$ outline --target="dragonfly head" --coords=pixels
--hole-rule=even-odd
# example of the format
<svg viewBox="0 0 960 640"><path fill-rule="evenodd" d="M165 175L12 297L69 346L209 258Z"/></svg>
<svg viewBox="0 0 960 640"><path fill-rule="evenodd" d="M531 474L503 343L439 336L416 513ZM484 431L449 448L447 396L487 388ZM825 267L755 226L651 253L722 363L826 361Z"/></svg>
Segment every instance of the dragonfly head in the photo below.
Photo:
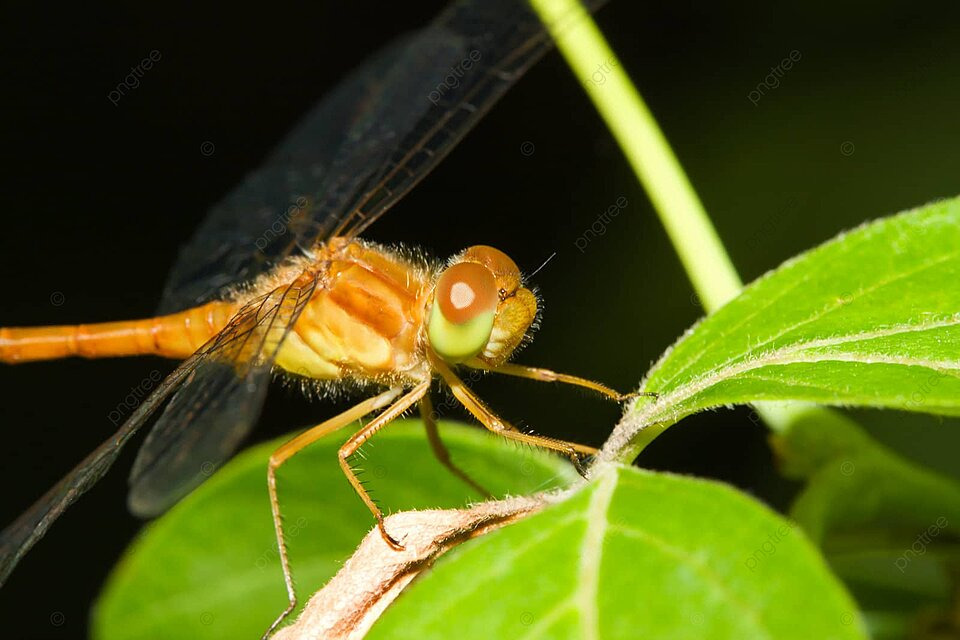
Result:
<svg viewBox="0 0 960 640"><path fill-rule="evenodd" d="M466 362L475 358L487 365L494 367L506 361L521 342L537 315L537 299L533 292L523 286L520 271L514 261L501 251L489 246L478 245L468 249L453 259L437 280L430 310L427 335L430 345L434 352L446 361L452 363Z"/></svg>

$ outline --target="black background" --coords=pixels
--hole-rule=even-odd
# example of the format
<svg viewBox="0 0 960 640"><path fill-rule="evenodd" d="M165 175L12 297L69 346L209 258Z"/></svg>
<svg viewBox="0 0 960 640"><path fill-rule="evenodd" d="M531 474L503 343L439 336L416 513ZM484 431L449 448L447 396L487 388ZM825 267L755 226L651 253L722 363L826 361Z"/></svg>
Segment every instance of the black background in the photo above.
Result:
<svg viewBox="0 0 960 640"><path fill-rule="evenodd" d="M303 112L368 54L397 34L427 22L443 3L376 3L358 1L217 8L136 3L96 7L15 3L2 8L0 138L4 160L0 204L3 299L0 326L86 322L147 316L153 312L176 252L211 205L250 171ZM761 8L613 0L598 19L683 161L745 281L856 223L958 192L958 16L922 3L874 2L867 10L828 4L766 4ZM658 220L609 135L559 56L551 54L528 75L428 179L370 231L374 239L418 244L441 258L471 244L490 243L508 251L528 273L554 252L558 253L535 279L546 302L543 327L520 361L596 378L621 389L632 388L663 350L702 313ZM106 416L144 377L173 368L167 360L142 359L44 363L0 368L0 520L9 521L113 430ZM70 510L26 559L0 594L3 637L83 638L90 605L107 573L141 524L125 511L126 474L137 446L130 447L108 478ZM721 411L685 420L642 454L640 465L724 479L782 508L796 487L777 476L763 427L751 423L747 410ZM508 418L530 424L542 433L600 445L619 415L617 407L568 390L487 378L475 386ZM930 446L939 432L930 418L869 415L867 421L879 436L942 470L951 471L950 447ZM276 436L334 413L331 403L309 403L278 388L270 397L256 439ZM153 49L161 60L114 106L106 96ZM802 57L755 106L746 96L793 49ZM582 253L573 242L621 196L629 204Z"/></svg>

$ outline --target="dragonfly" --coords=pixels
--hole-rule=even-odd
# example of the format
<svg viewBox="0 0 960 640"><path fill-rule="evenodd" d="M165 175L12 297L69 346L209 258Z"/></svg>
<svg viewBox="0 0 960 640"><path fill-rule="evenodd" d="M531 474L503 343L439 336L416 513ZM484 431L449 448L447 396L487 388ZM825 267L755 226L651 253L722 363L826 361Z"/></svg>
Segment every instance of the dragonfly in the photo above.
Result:
<svg viewBox="0 0 960 640"><path fill-rule="evenodd" d="M383 513L361 484L350 461L359 448L393 420L418 406L435 456L452 472L473 483L450 459L433 419L428 392L438 378L481 424L500 436L567 455L581 471L593 448L519 430L495 414L463 381L457 371L463 368L584 387L619 402L629 397L593 380L509 362L538 318L539 303L513 259L491 246L473 246L444 262L362 240L359 236L433 169L517 80L552 46L541 22L523 0L462 0L451 5L429 25L388 45L348 77L307 114L266 160L213 208L180 253L168 279L155 318L81 325L0 328L0 362L9 364L72 357L97 358L151 354L182 360L114 433L0 534L0 585L57 518L108 471L124 445L146 424L153 423L130 471L129 508L146 518L160 515L209 476L209 470L230 458L258 419L271 378L279 373L331 393L339 387L371 388L370 397L342 413L300 433L274 452L267 467L269 498L289 605L267 632L266 637L296 608L297 598L287 551L275 472L301 449L344 427L371 418L339 448L339 462L346 477L371 512L384 542L394 550L404 547L385 527ZM604 0L593 0L586 7L594 11Z"/></svg>

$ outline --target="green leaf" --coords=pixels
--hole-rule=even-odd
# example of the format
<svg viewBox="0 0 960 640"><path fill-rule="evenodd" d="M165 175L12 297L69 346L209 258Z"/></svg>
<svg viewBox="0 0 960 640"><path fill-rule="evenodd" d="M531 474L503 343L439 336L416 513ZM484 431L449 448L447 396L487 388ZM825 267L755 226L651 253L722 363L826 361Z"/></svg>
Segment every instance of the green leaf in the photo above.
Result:
<svg viewBox="0 0 960 640"><path fill-rule="evenodd" d="M894 622L908 620L921 610L927 618L935 608L950 609L956 581L954 567L960 555L960 487L955 481L904 458L870 438L857 423L834 412L819 411L797 420L787 432L774 436L773 443L787 475L808 479L790 514L822 549L835 573L845 581L868 616L873 637L877 637Z"/></svg>
<svg viewBox="0 0 960 640"><path fill-rule="evenodd" d="M455 628L457 638L500 638L523 639L712 638L841 639L866 637L855 605L798 527L749 498L718 483L618 466L609 468L568 499L522 521L465 544L440 559L432 571L410 586L373 626L368 640L448 638Z"/></svg>
<svg viewBox="0 0 960 640"><path fill-rule="evenodd" d="M952 480L905 459L873 440L852 420L834 413L820 416L818 420L800 420L787 433L775 436L773 443L788 475L805 477L809 482L792 506L791 513L816 543L829 546L841 544L840 539L856 540L859 551L870 546L870 541L904 549L923 531L938 521L947 522L940 527L960 533L960 486ZM882 540L877 537L882 530L884 535Z"/></svg>
<svg viewBox="0 0 960 640"><path fill-rule="evenodd" d="M642 388L661 394L657 401L639 400L608 443L615 457L625 458L636 451L639 432L655 424L661 429L694 412L723 405L768 400L804 400L823 404L883 407L960 416L960 199L951 199L864 225L792 260L748 286L739 296L697 325L670 349L649 374Z"/></svg>
<svg viewBox="0 0 960 640"><path fill-rule="evenodd" d="M265 483L268 456L286 439L259 445L240 454L201 487L144 530L114 570L93 612L93 637L100 640L258 637L287 605ZM342 432L315 443L279 469L278 482L294 575L302 602L334 574L375 522L354 492L340 470L336 452L347 436ZM458 507L482 497L448 471L433 457L419 422L399 420L364 446L365 460L359 460L372 493L386 510L435 507ZM576 475L565 460L492 437L480 428L441 423L441 433L454 461L493 495L520 494L566 485Z"/></svg>

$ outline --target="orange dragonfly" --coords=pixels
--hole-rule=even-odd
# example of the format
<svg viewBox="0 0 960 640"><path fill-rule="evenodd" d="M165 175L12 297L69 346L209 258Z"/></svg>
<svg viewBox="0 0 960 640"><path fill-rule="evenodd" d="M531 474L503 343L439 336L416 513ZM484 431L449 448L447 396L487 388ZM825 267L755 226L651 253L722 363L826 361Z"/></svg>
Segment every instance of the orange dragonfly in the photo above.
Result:
<svg viewBox="0 0 960 640"><path fill-rule="evenodd" d="M578 467L593 448L523 432L496 416L458 377L457 367L582 386L619 401L625 397L598 382L507 362L538 316L538 303L513 260L493 247L474 246L442 263L360 240L358 236L437 165L513 83L550 47L549 37L523 0L467 0L455 3L428 26L377 54L314 108L261 166L217 204L181 253L169 277L157 318L83 325L0 329L0 361L10 364L75 356L90 358L152 354L184 360L115 432L0 535L0 585L61 513L106 473L126 442L159 411L131 471L130 507L138 516L157 516L201 483L214 465L228 459L258 418L271 375L276 371L327 390L342 383L380 388L373 397L293 438L274 453L268 467L269 494L289 605L271 630L297 605L288 559L276 486L276 468L318 438L373 414L378 414L345 442L338 456L344 473L374 516L384 541L395 550L403 547L385 528L383 514L356 478L350 456L392 420L418 405L434 452L451 471L471 482L449 459L431 416L428 393L432 380L439 377L479 423L506 438L546 448L570 457Z"/></svg>

